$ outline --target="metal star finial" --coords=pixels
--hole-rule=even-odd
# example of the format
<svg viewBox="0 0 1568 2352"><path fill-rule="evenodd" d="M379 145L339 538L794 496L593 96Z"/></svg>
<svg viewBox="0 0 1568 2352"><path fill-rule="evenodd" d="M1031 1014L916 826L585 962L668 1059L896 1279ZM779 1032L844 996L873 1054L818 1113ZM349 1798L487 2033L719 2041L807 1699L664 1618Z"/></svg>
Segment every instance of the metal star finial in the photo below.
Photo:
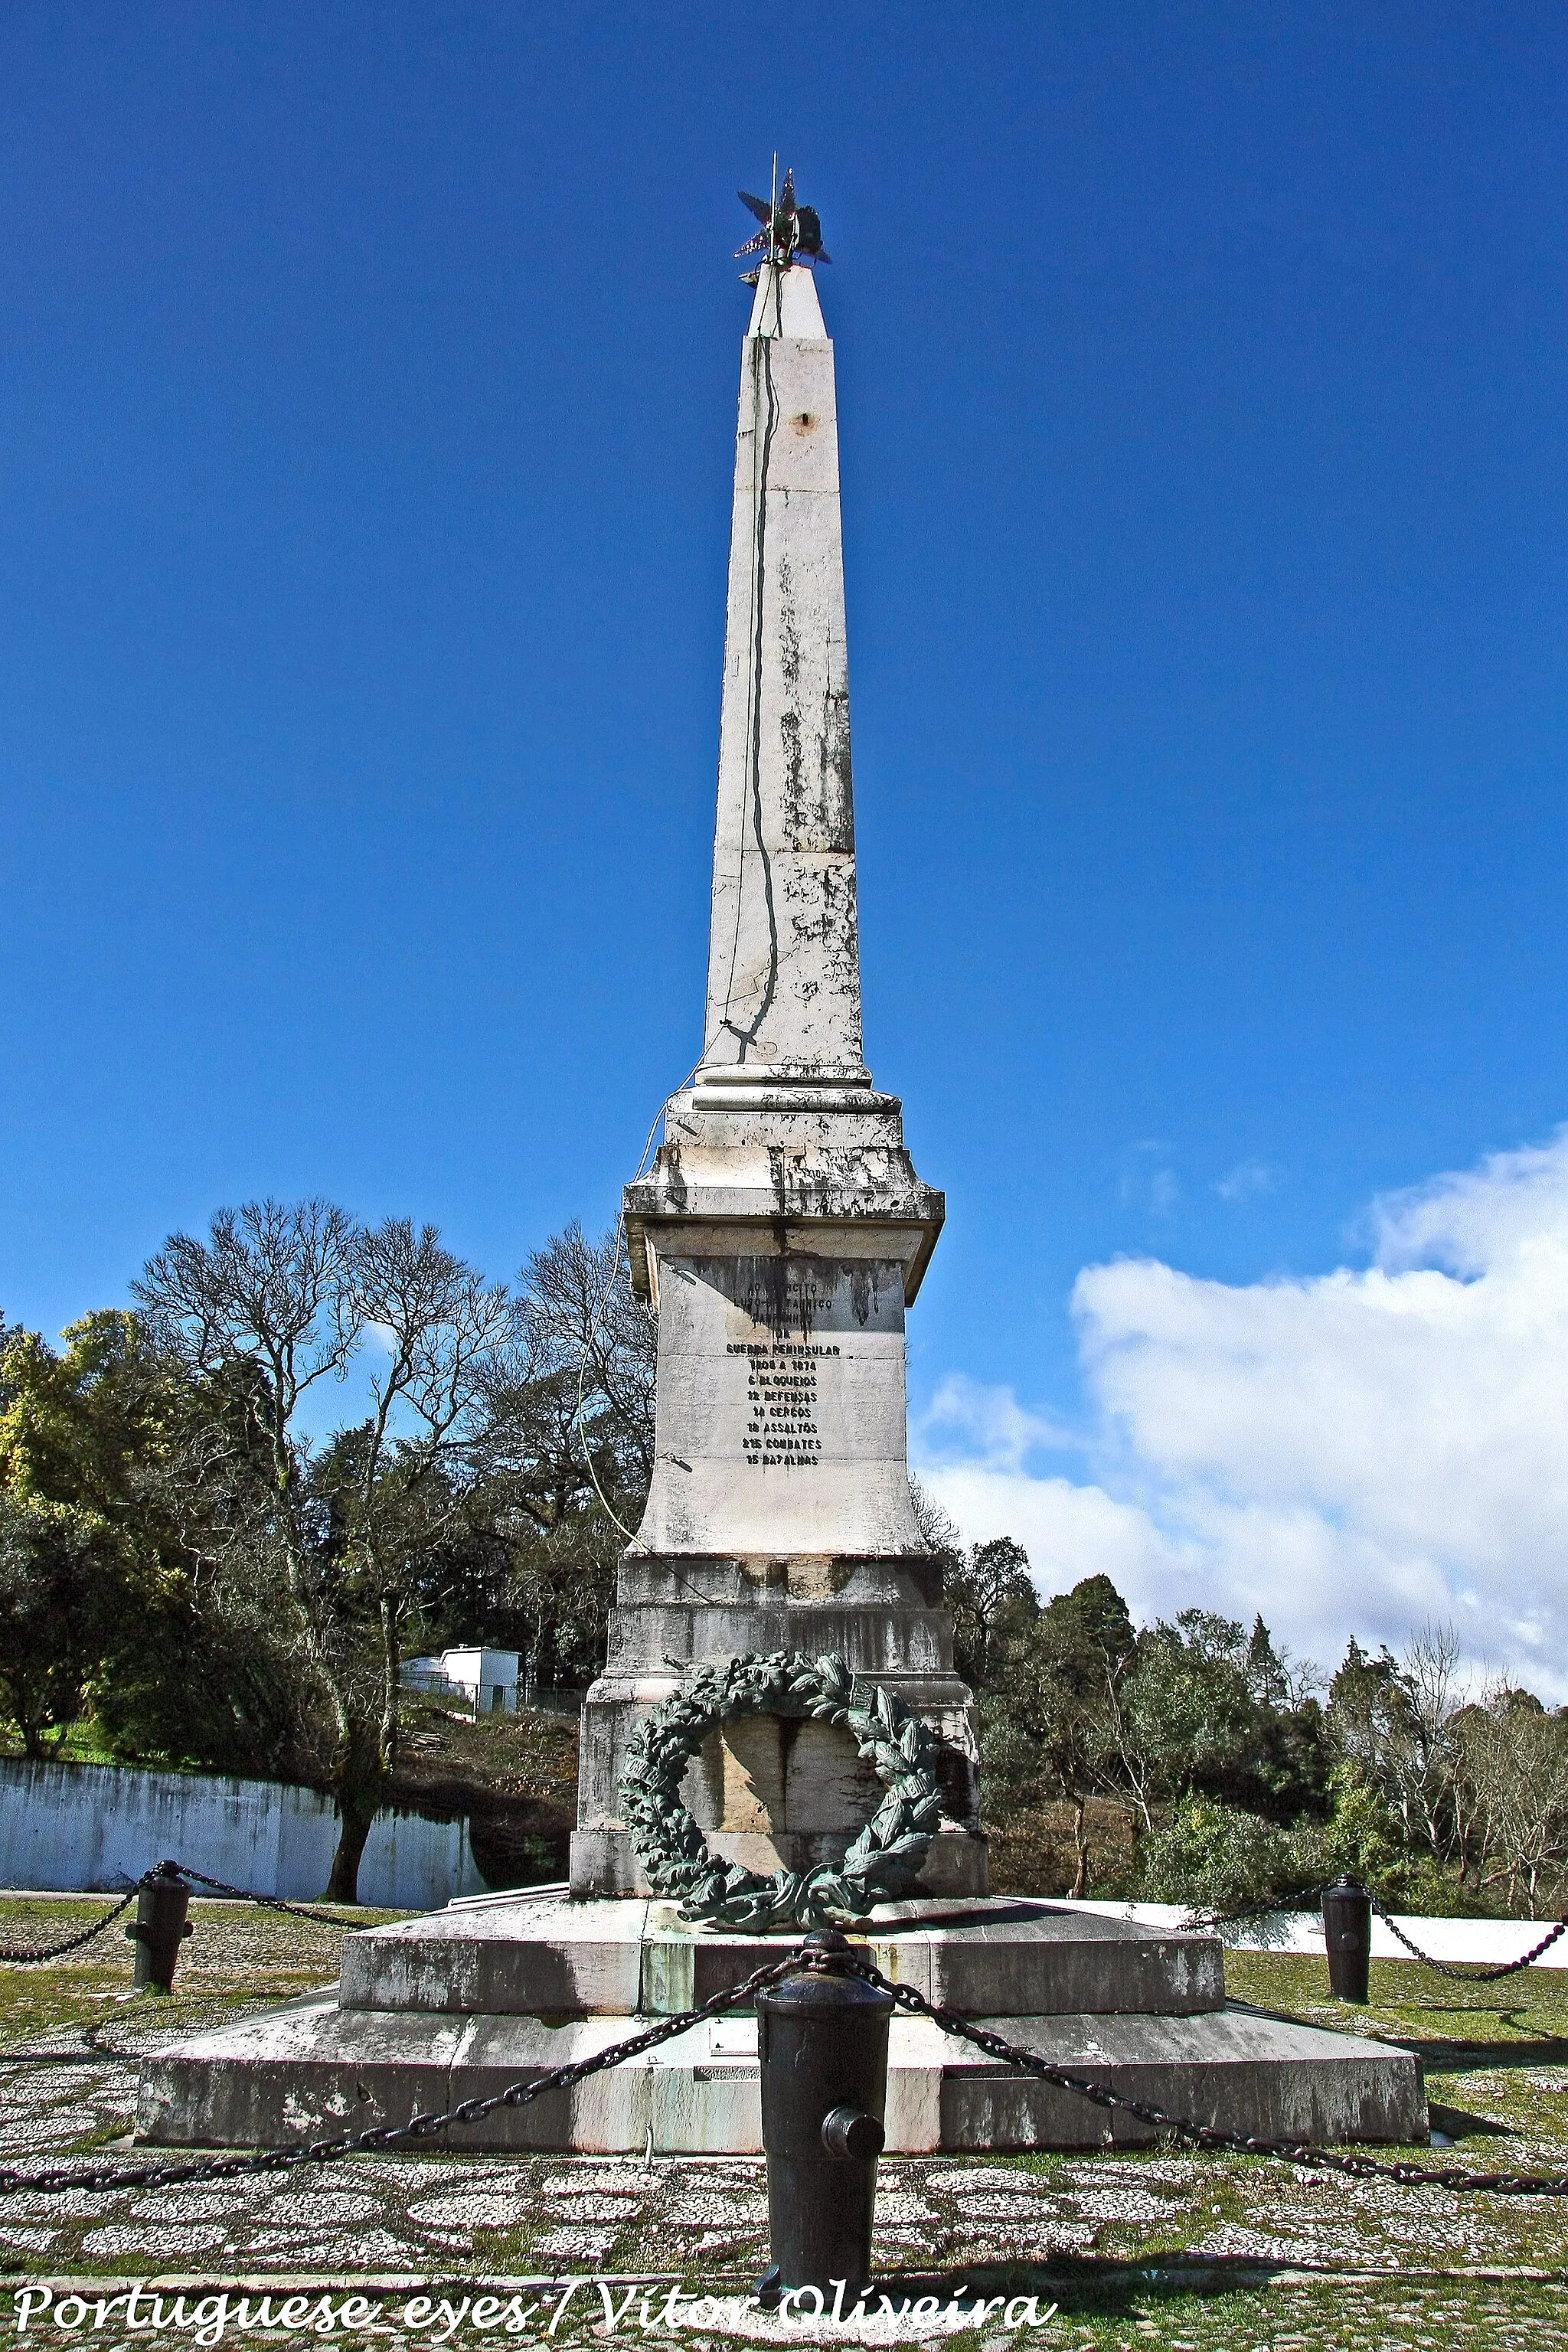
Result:
<svg viewBox="0 0 1568 2352"><path fill-rule="evenodd" d="M779 267L830 261L831 257L823 247L820 220L814 207L797 203L791 169L786 169L782 189L776 188L772 199L764 199L742 190L738 192L742 201L763 226L737 253L736 258L761 253Z"/></svg>

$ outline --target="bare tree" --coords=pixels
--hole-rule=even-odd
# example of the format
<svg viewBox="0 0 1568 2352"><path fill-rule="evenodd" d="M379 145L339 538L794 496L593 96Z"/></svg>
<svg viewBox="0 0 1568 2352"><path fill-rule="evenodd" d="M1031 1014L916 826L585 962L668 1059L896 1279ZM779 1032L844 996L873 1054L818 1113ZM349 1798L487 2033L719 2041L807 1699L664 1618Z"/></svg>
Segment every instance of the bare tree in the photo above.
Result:
<svg viewBox="0 0 1568 2352"><path fill-rule="evenodd" d="M316 1200L290 1206L269 1201L218 1213L205 1243L178 1233L148 1265L134 1292L162 1349L191 1376L240 1401L239 1429L226 1435L221 1419L207 1424L201 1461L185 1463L187 1515L202 1521L207 1541L230 1558L257 1550L279 1564L310 1663L327 1697L336 1731L330 1777L341 1815L329 1894L353 1902L365 1839L398 1759L401 1635L422 1566L451 1536L496 1369L517 1331L515 1304L446 1248L435 1230L398 1219L363 1229L334 1205ZM305 1425L307 1402L319 1381L341 1379L365 1341L363 1371L372 1408L366 1419L315 1448Z"/></svg>
<svg viewBox="0 0 1568 2352"><path fill-rule="evenodd" d="M575 1221L528 1259L520 1280L522 1311L536 1374L563 1370L580 1391L588 1414L607 1425L604 1433L624 1454L632 1483L645 1494L653 1472L657 1320L650 1307L633 1295L618 1232L591 1244Z"/></svg>
<svg viewBox="0 0 1568 2352"><path fill-rule="evenodd" d="M1439 1864L1458 1861L1462 1874L1468 1856L1468 1814L1462 1748L1453 1727L1464 1696L1458 1684L1459 1642L1453 1625L1429 1624L1405 1652L1404 1678L1408 1703L1406 1738L1396 1748L1394 1758L1402 1813L1414 1838L1425 1843Z"/></svg>
<svg viewBox="0 0 1568 2352"><path fill-rule="evenodd" d="M1517 1907L1521 1895L1535 1916L1544 1880L1556 1878L1568 1856L1568 1717L1549 1714L1531 1693L1497 1682L1479 1704L1465 1707L1455 1719L1455 1730L1475 1809L1475 1842L1482 1857L1479 1874L1483 1888L1506 1883L1510 1906Z"/></svg>
<svg viewBox="0 0 1568 2352"><path fill-rule="evenodd" d="M957 1525L939 1501L930 1493L917 1475L911 1472L909 1480L911 1505L917 1525L928 1548L941 1558L946 1568L955 1568L961 1563L963 1556L962 1535Z"/></svg>
<svg viewBox="0 0 1568 2352"><path fill-rule="evenodd" d="M1376 1658L1365 1655L1353 1642L1331 1687L1327 1722L1338 1753L1353 1761L1399 1820L1408 1845L1426 1849L1439 1865L1457 1867L1462 1876L1472 1863L1473 1825L1464 1747L1455 1728L1464 1698L1458 1677L1459 1643L1452 1626L1429 1625L1397 1662L1385 1648Z"/></svg>
<svg viewBox="0 0 1568 2352"><path fill-rule="evenodd" d="M574 1223L532 1254L521 1273L517 1332L491 1375L474 1506L510 1551L513 1637L526 1652L525 1679L539 1685L591 1675L600 1659L618 1554L640 1518L653 1465L657 1323L650 1310L633 1297L624 1250L614 1233L592 1244Z"/></svg>

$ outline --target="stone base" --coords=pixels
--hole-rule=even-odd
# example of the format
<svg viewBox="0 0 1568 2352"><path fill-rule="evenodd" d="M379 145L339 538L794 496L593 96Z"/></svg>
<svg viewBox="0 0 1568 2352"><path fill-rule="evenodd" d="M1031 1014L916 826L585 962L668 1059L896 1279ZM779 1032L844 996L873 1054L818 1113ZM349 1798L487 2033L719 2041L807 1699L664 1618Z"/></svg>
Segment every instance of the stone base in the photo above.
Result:
<svg viewBox="0 0 1568 2352"><path fill-rule="evenodd" d="M344 1945L338 2001L344 2011L570 2017L669 2015L698 2005L795 1947L799 1930L760 1937L687 1925L670 1902L629 1900L574 1901L553 1892L460 1902L439 1913L353 1935ZM1027 1898L985 1897L953 1903L925 1900L882 1906L852 1940L882 1972L966 2013L1020 2016L1090 2011L1184 2014L1224 2006L1222 1948L1215 1937L1150 1931L1127 1922Z"/></svg>
<svg viewBox="0 0 1568 2352"><path fill-rule="evenodd" d="M600 1896L649 1898L652 1891L629 1832L622 1828L590 1828L573 1831L570 1840L570 1884L574 1896L584 1900ZM808 1870L822 1863L839 1864L850 1841L845 1834L814 1840L773 1832L760 1836L743 1832L705 1829L707 1849L718 1859L771 1877L781 1866ZM984 1897L990 1884L986 1838L946 1822L934 1836L917 1884L936 1897Z"/></svg>
<svg viewBox="0 0 1568 2352"><path fill-rule="evenodd" d="M349 1938L340 1987L174 2047L142 2064L138 2137L159 2145L280 2146L441 2110L588 2055L741 1979L795 1939L694 1932L659 1902L569 1902L555 1894L499 1896ZM1161 1934L1047 1903L999 1898L887 1906L856 1941L888 1976L981 2020L1055 2063L1193 2119L1268 2137L1418 2141L1427 2135L1421 2067L1411 2054L1224 2002L1221 1948L1214 1937ZM705 2021L642 2058L444 2137L451 2147L755 2154L762 2145L754 2016L739 2013ZM1142 2126L997 2065L928 2021L899 2014L891 2024L887 2146L897 2153L1131 2145L1152 2137Z"/></svg>
<svg viewBox="0 0 1568 2352"><path fill-rule="evenodd" d="M531 2017L343 2011L329 1992L191 2042L143 2063L137 2137L158 2145L279 2146L407 2120L577 2060L651 2022L608 2015L555 2022ZM1233 2007L1176 2019L1145 2014L989 2019L994 2029L1061 2066L1190 2118L1271 2138L1425 2140L1426 2108L1418 2062L1386 2046ZM762 2146L755 2019L740 2015L708 2021L639 2059L429 2143L454 2148L526 2149L683 2153L760 2153ZM1157 2136L1138 2123L994 2064L925 2020L896 2017L890 2031L886 2146L892 2154L1137 2145Z"/></svg>

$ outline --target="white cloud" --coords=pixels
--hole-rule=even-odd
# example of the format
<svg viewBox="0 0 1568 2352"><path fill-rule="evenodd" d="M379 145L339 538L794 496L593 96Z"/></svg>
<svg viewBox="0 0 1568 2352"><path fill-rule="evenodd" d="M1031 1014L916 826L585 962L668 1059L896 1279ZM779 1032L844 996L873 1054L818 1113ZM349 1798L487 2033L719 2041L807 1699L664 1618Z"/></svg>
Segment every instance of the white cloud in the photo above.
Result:
<svg viewBox="0 0 1568 2352"><path fill-rule="evenodd" d="M1247 1618L1258 1608L1292 1647L1333 1664L1350 1633L1397 1645L1429 1620L1453 1618L1471 1656L1501 1664L1552 1697L1568 1697L1568 1127L1545 1146L1510 1152L1373 1204L1371 1267L1239 1286L1197 1279L1152 1259L1088 1267L1073 1293L1083 1362L1095 1412L1090 1486L1030 1472L1025 1410L965 1391L970 1458L922 1468L922 1476L967 1533L1016 1533L1049 1590L1104 1568L1144 1615L1197 1602Z"/></svg>
<svg viewBox="0 0 1568 2352"><path fill-rule="evenodd" d="M988 1468L1010 1472L1021 1468L1026 1455L1037 1447L1076 1447L1079 1442L1055 1424L1018 1405L1011 1388L986 1386L962 1375L952 1375L942 1384L921 1423L921 1435L928 1446L941 1451L944 1446L943 1432L955 1432L965 1457L984 1463Z"/></svg>
<svg viewBox="0 0 1568 2352"><path fill-rule="evenodd" d="M1180 1181L1166 1160L1168 1146L1160 1139L1144 1139L1133 1145L1123 1154L1117 1191L1123 1204L1142 1209L1161 1221L1170 1216L1181 1196Z"/></svg>
<svg viewBox="0 0 1568 2352"><path fill-rule="evenodd" d="M921 1477L970 1540L980 1541L1006 1533L1024 1545L1037 1583L1047 1592L1062 1591L1089 1575L1109 1574L1139 1619L1171 1614L1192 1601L1209 1602L1212 1595L1187 1570L1182 1545L1161 1531L1143 1509L1115 1499L1100 1486L963 1463L921 1466Z"/></svg>
<svg viewBox="0 0 1568 2352"><path fill-rule="evenodd" d="M1222 1199L1234 1202L1243 1202L1259 1197L1272 1191L1276 1181L1276 1171L1268 1163L1256 1159L1249 1159L1239 1163L1216 1181L1215 1190Z"/></svg>

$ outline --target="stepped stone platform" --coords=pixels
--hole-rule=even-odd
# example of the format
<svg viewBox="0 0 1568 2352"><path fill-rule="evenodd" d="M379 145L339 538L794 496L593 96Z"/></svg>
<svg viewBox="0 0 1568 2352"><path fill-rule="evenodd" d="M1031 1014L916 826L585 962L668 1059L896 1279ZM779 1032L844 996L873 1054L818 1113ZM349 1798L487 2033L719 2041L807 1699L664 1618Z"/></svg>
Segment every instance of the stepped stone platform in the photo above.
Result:
<svg viewBox="0 0 1568 2352"><path fill-rule="evenodd" d="M751 1937L687 1927L670 1904L634 1899L584 1901L547 1890L483 1899L348 1939L337 1988L174 2046L142 2064L137 2137L157 2145L282 2146L435 2112L578 2059L702 2001L790 1948L795 1936ZM1411 2054L1226 2001L1221 1944L1212 1936L1159 1933L1045 1901L987 1896L886 1905L851 1938L887 1976L979 2020L1054 2063L1186 2117L1269 2137L1405 2141L1427 2136L1421 2067ZM451 2147L754 2154L762 2148L755 2017L739 2011L703 2022L643 2058L447 2136ZM1080 2147L1147 2140L1146 2127L996 2064L928 2021L899 2013L891 2026L887 2125L889 2152Z"/></svg>

